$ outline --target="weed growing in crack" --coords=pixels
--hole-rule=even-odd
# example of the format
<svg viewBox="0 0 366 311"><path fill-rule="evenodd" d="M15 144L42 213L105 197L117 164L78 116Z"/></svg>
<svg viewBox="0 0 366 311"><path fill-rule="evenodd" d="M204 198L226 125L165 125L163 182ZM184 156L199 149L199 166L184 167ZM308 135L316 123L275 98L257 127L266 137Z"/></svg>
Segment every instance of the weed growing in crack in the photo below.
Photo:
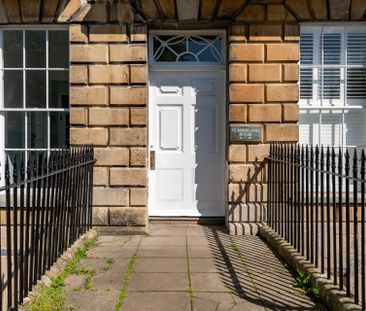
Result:
<svg viewBox="0 0 366 311"><path fill-rule="evenodd" d="M66 278L71 274L75 274L78 269L77 265L82 259L86 257L88 251L96 245L96 239L92 239L90 240L85 240L84 245L76 251L73 257L67 264L63 271L56 276L57 277L52 278L50 287L41 286L39 294L33 298L27 303L24 305L24 309L28 311L71 311L76 309L72 306L67 304L64 294L64 290L65 282ZM91 278L90 280L90 286L91 284ZM86 283L87 286L87 280Z"/></svg>
<svg viewBox="0 0 366 311"><path fill-rule="evenodd" d="M132 256L131 256L126 274L125 274L122 285L122 288L115 306L115 311L119 311L122 307L124 301L127 295L127 289L129 282L130 278L132 275L134 271L135 262L136 258L136 254Z"/></svg>
<svg viewBox="0 0 366 311"><path fill-rule="evenodd" d="M312 287L310 279L310 275L306 274L307 273L303 271L298 268L296 269L297 275L295 279L298 286L299 287L302 289L304 294L310 296L311 296L317 299L320 299L319 290L316 288Z"/></svg>

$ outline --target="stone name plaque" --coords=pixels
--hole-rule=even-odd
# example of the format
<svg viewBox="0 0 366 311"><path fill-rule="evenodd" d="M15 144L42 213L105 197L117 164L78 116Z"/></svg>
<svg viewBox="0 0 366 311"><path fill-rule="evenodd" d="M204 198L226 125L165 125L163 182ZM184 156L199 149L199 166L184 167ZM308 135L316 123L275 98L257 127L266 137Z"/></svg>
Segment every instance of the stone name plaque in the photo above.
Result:
<svg viewBox="0 0 366 311"><path fill-rule="evenodd" d="M262 126L248 125L244 126L234 126L230 127L230 142L261 142L262 140Z"/></svg>

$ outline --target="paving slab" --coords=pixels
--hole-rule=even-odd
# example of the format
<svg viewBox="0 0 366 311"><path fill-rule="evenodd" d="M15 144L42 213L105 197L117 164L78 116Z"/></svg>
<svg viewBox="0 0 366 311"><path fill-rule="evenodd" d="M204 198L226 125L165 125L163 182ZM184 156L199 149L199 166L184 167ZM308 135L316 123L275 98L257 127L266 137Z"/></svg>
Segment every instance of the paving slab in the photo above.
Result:
<svg viewBox="0 0 366 311"><path fill-rule="evenodd" d="M163 273L170 272L180 272L187 273L187 258L146 258L142 257L136 259L134 272L159 272Z"/></svg>
<svg viewBox="0 0 366 311"><path fill-rule="evenodd" d="M190 271L193 272L202 272L206 273L211 272L216 272L216 273L220 272L224 272L228 273L229 269L226 265L222 264L221 265L217 264L215 260L212 258L190 258L189 261L190 267Z"/></svg>
<svg viewBox="0 0 366 311"><path fill-rule="evenodd" d="M181 236L165 237L167 236L147 236L149 237L144 237L141 242L141 247L152 246L164 246L169 247L185 246L186 244L186 238Z"/></svg>
<svg viewBox="0 0 366 311"><path fill-rule="evenodd" d="M121 247L119 248L104 246L102 247L97 247L93 249L91 249L88 253L88 257L91 258L115 258L113 259L122 258L129 258L136 253L137 249L137 247Z"/></svg>
<svg viewBox="0 0 366 311"><path fill-rule="evenodd" d="M191 308L188 294L180 292L147 292L141 293L133 292L129 292L123 305L122 311L134 311L138 310L149 311L191 311Z"/></svg>
<svg viewBox="0 0 366 311"><path fill-rule="evenodd" d="M211 311L314 310L323 310L324 308L314 302L297 288L294 277L291 273L265 242L258 237L246 236L235 237L228 235L223 227L216 226L182 225L171 225L155 224L150 226L150 236L102 236L98 238L97 246L88 252L87 257L78 264L98 272L92 277L92 289L75 291L74 281L69 283L66 288L67 300L76 304L81 310L99 310L113 310L118 298L132 256L136 254L134 270L130 277L122 310L164 311L168 310ZM191 294L189 290L189 273L191 282ZM193 297L191 306L190 293Z"/></svg>
<svg viewBox="0 0 366 311"><path fill-rule="evenodd" d="M153 225L149 225L149 229L148 231L151 236L185 236L188 229L184 226L176 226L160 224L155 224Z"/></svg>
<svg viewBox="0 0 366 311"><path fill-rule="evenodd" d="M95 291L87 290L83 290L81 291L72 291L66 294L66 298L69 303L73 306L75 310L82 311L88 311L92 310L95 311L99 311L114 310L119 295L119 291L113 290L99 290Z"/></svg>
<svg viewBox="0 0 366 311"><path fill-rule="evenodd" d="M142 238L142 236L102 236L98 238L97 243L98 246L107 247L137 247L139 244Z"/></svg>
<svg viewBox="0 0 366 311"><path fill-rule="evenodd" d="M137 252L137 257L141 257L162 258L186 258L187 256L187 250L185 246L179 247L174 247L154 246L155 247L147 246L140 246Z"/></svg>
<svg viewBox="0 0 366 311"><path fill-rule="evenodd" d="M107 272L99 273L92 277L92 289L97 290L121 290L124 277L125 273L117 273L113 271L105 271Z"/></svg>
<svg viewBox="0 0 366 311"><path fill-rule="evenodd" d="M256 297L243 296L242 298L234 294L228 293L195 293L193 299L194 311L258 311L264 311L266 310L261 300L258 296Z"/></svg>
<svg viewBox="0 0 366 311"><path fill-rule="evenodd" d="M168 291L172 292L177 291L188 291L188 276L187 272L184 273L134 273L131 278L129 283L128 290L131 291Z"/></svg>
<svg viewBox="0 0 366 311"><path fill-rule="evenodd" d="M232 285L230 281L230 276L226 274L216 273L191 273L192 287L193 292L197 291L214 292L229 292L236 289Z"/></svg>

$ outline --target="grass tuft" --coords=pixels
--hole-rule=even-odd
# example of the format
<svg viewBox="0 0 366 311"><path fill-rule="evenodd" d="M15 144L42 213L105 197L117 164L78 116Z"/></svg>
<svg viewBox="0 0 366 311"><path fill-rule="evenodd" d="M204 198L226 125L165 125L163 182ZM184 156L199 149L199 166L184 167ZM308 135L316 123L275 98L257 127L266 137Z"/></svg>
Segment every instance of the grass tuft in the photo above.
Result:
<svg viewBox="0 0 366 311"><path fill-rule="evenodd" d="M64 290L65 282L66 278L71 274L84 274L80 271L86 271L81 268L77 268L77 264L84 258L86 257L87 253L91 248L95 246L96 238L91 240L86 240L83 246L76 251L72 259L68 263L62 272L55 277L51 279L51 283L50 287L41 286L39 294L33 298L29 302L24 305L25 310L30 311L70 311L75 309L72 306L67 304L64 294ZM86 286L88 286L88 276L87 274L86 281ZM91 286L91 275L90 277L89 285ZM89 270L88 274L92 274Z"/></svg>
<svg viewBox="0 0 366 311"><path fill-rule="evenodd" d="M115 311L119 311L122 307L124 301L127 295L127 289L129 282L130 278L134 271L135 262L136 258L136 254L132 256L131 256L126 274L125 274L122 285L122 288L115 306Z"/></svg>

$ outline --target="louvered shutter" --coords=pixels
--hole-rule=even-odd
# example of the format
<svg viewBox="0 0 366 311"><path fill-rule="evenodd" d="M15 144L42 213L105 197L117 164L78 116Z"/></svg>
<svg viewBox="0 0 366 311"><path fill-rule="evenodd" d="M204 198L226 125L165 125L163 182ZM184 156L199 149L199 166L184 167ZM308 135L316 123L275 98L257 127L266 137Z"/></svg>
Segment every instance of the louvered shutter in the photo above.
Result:
<svg viewBox="0 0 366 311"><path fill-rule="evenodd" d="M300 41L300 59L301 65L313 65L314 49L314 35L311 33L301 34ZM300 99L313 99L313 68L300 68Z"/></svg>
<svg viewBox="0 0 366 311"><path fill-rule="evenodd" d="M366 65L366 32L357 32L353 33L347 33L347 66L348 64L347 73L347 99L350 104L357 103L359 100L366 99L366 69L362 67Z"/></svg>

